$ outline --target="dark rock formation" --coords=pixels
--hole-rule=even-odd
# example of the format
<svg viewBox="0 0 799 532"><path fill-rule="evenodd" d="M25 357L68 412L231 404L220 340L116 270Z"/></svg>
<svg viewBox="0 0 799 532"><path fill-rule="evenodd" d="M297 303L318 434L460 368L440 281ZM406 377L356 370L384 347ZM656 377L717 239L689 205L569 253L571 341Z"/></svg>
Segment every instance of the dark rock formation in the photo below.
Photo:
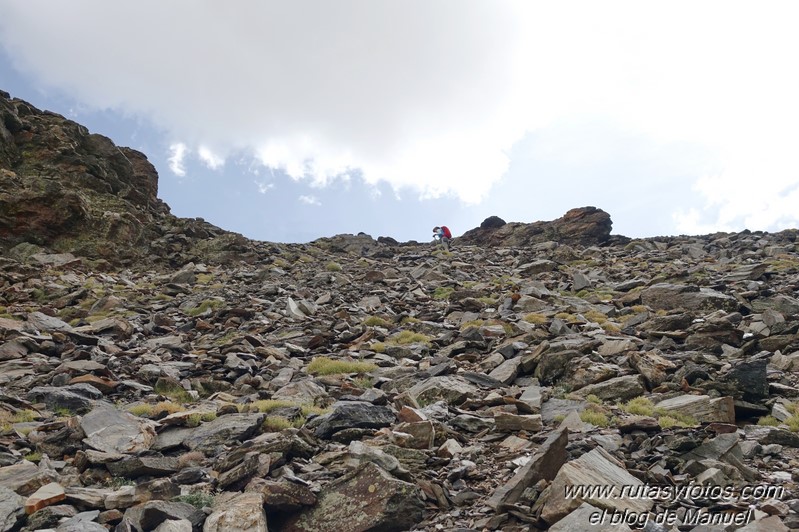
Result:
<svg viewBox="0 0 799 532"><path fill-rule="evenodd" d="M524 247L553 240L561 244L588 246L606 244L610 239L612 223L609 213L594 207L583 207L569 210L563 217L550 222L542 221L527 224L514 222L506 223L500 218L493 216L486 219L480 227L468 231L456 240L461 244L470 244L495 247L503 246Z"/></svg>

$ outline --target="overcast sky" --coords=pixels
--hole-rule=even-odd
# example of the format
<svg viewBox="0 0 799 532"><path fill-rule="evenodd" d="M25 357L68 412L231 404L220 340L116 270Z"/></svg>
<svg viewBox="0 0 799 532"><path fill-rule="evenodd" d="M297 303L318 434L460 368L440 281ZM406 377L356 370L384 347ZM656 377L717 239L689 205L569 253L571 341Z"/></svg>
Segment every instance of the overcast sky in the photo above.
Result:
<svg viewBox="0 0 799 532"><path fill-rule="evenodd" d="M611 213L615 233L634 237L750 230L776 231L799 226L799 70L797 66L799 3L792 1L553 2L485 0L240 0L233 2L194 0L111 2L104 0L0 0L0 88L41 108L55 111L148 155L160 174L159 194L178 216L198 217L255 239L299 243L334 234L363 232L406 240L429 240L433 225L447 224L458 236L492 214L520 223L555 219L573 207L594 205Z"/></svg>

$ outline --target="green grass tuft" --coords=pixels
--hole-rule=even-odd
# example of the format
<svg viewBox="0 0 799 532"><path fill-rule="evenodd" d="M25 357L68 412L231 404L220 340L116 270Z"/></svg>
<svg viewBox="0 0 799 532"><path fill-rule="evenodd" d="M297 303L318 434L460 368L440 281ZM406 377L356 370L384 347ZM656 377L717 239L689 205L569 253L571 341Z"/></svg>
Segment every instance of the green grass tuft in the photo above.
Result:
<svg viewBox="0 0 799 532"><path fill-rule="evenodd" d="M776 417L768 416L761 417L758 421L757 425L764 426L772 426L776 427L781 423Z"/></svg>
<svg viewBox="0 0 799 532"><path fill-rule="evenodd" d="M309 373L317 375L325 375L351 373L366 373L377 368L376 364L366 362L339 360L333 360L327 357L315 357L309 364L307 368Z"/></svg>
<svg viewBox="0 0 799 532"><path fill-rule="evenodd" d="M431 339L432 338L424 334L408 330L404 330L391 336L386 342L387 344L394 345L406 345L416 343L422 343L428 345Z"/></svg>
<svg viewBox="0 0 799 532"><path fill-rule="evenodd" d="M655 413L654 406L648 398L642 397L637 397L630 400L621 407L624 411L634 415L653 416Z"/></svg>
<svg viewBox="0 0 799 532"><path fill-rule="evenodd" d="M596 426L603 427L607 427L610 423L608 418L606 414L592 410L585 410L580 413L580 417L583 422L589 423Z"/></svg>
<svg viewBox="0 0 799 532"><path fill-rule="evenodd" d="M432 298L438 300L443 300L448 299L451 294L456 290L451 287L437 287L433 293Z"/></svg>
<svg viewBox="0 0 799 532"><path fill-rule="evenodd" d="M385 319L377 316L370 316L365 319L362 323L366 326L374 326L386 328L390 328L392 325L392 323Z"/></svg>

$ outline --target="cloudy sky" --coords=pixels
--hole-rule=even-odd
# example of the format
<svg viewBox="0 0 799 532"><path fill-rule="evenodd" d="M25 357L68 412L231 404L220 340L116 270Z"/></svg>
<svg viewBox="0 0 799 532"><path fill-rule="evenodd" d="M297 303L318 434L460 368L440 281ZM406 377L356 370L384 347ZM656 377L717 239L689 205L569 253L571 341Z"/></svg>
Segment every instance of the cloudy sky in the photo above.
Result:
<svg viewBox="0 0 799 532"><path fill-rule="evenodd" d="M160 195L178 216L198 217L255 239L299 243L340 233L364 233L427 241L434 225L448 224L458 236L492 214L520 223L555 219L573 207L594 205L611 213L615 233L634 237L753 230L777 231L799 225L799 72L796 67L798 2L792 1L637 1L371 0L214 1L0 0L0 88L39 107L58 112L121 144L144 151L160 173Z"/></svg>

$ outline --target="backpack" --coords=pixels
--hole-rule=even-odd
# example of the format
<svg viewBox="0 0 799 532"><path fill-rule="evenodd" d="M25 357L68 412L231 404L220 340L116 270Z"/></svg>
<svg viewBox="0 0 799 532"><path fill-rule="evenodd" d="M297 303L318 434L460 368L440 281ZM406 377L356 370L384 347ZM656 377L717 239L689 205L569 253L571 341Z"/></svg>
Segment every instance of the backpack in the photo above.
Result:
<svg viewBox="0 0 799 532"><path fill-rule="evenodd" d="M443 230L444 237L445 237L451 240L452 236L451 232L448 227L444 226L441 226L442 232Z"/></svg>

